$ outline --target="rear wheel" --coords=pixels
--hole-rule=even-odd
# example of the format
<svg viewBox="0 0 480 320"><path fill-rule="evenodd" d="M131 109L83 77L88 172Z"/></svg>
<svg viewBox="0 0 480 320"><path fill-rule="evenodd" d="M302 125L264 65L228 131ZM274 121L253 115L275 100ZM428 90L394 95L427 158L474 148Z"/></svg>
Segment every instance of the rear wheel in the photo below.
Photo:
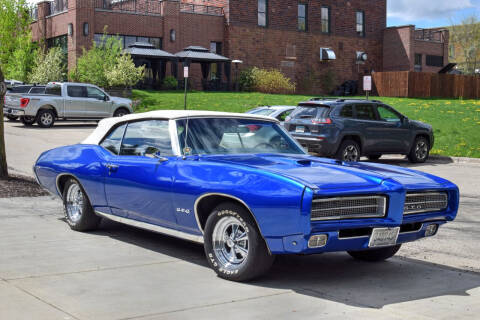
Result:
<svg viewBox="0 0 480 320"><path fill-rule="evenodd" d="M94 212L88 198L79 182L71 177L65 184L63 195L64 212L65 218L71 229L78 231L89 231L97 228L101 220Z"/></svg>
<svg viewBox="0 0 480 320"><path fill-rule="evenodd" d="M352 140L346 140L344 141L343 141L338 150L336 156L336 158L342 161L349 162L355 162L360 161L361 154L361 150L360 147L357 142L356 142Z"/></svg>
<svg viewBox="0 0 480 320"><path fill-rule="evenodd" d="M246 210L241 206L231 203L223 203L215 208L211 215L207 219L204 236L205 240L204 246L208 262L212 269L216 272L219 277L233 281L247 281L260 276L266 272L271 266L274 260L274 256L269 253L266 244L259 231L254 221Z"/></svg>
<svg viewBox="0 0 480 320"><path fill-rule="evenodd" d="M115 111L113 116L116 117L121 117L130 113L127 109L123 108L120 108Z"/></svg>
<svg viewBox="0 0 480 320"><path fill-rule="evenodd" d="M411 163L423 163L427 160L429 156L430 148L428 140L425 137L421 136L416 138L408 157Z"/></svg>
<svg viewBox="0 0 480 320"><path fill-rule="evenodd" d="M40 127L44 128L48 128L53 126L55 121L55 114L52 110L48 109L44 109L46 110L40 110L38 113L37 119L37 123Z"/></svg>
<svg viewBox="0 0 480 320"><path fill-rule="evenodd" d="M399 250L402 244L398 244L398 245L387 247L375 249L370 249L359 251L347 251L351 256L356 259L371 262L375 262L382 261L393 257Z"/></svg>
<svg viewBox="0 0 480 320"><path fill-rule="evenodd" d="M35 122L36 118L32 116L22 116L21 115L20 120L24 126L32 126Z"/></svg>

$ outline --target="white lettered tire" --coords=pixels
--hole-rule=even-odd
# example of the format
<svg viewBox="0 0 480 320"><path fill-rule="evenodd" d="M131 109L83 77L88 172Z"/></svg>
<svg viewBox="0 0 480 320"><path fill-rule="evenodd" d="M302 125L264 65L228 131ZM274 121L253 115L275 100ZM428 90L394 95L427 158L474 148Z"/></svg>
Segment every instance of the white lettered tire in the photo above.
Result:
<svg viewBox="0 0 480 320"><path fill-rule="evenodd" d="M216 272L219 277L233 281L248 281L260 276L266 272L271 266L274 260L274 256L269 253L267 246L258 229L255 222L248 212L243 207L233 203L222 203L215 208L208 218L206 223L204 235L204 246L207 260L212 269Z"/></svg>

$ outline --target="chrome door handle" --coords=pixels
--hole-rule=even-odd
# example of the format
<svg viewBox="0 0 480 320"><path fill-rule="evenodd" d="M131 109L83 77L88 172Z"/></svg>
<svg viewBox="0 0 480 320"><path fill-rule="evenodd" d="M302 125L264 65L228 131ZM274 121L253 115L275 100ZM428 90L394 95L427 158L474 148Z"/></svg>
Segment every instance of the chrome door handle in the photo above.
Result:
<svg viewBox="0 0 480 320"><path fill-rule="evenodd" d="M107 168L109 172L109 176L112 172L116 172L117 171L119 167L118 165L110 164L106 164L106 168Z"/></svg>

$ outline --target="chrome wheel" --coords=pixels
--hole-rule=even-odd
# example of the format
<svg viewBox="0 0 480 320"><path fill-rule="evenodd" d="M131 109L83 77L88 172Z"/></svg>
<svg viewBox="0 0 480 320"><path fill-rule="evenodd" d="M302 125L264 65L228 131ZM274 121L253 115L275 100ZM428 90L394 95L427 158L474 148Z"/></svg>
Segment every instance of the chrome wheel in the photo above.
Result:
<svg viewBox="0 0 480 320"><path fill-rule="evenodd" d="M69 186L66 197L66 209L68 217L73 223L77 222L81 219L83 211L84 203L84 198L83 193L80 187L77 183L74 183Z"/></svg>
<svg viewBox="0 0 480 320"><path fill-rule="evenodd" d="M43 113L42 113L40 117L40 122L45 126L49 126L51 125L53 121L53 117L51 113L47 112Z"/></svg>
<svg viewBox="0 0 480 320"><path fill-rule="evenodd" d="M213 250L216 257L223 267L225 269L230 271L238 269L244 264L248 256L249 250L249 246L248 233L239 219L229 216L231 217L224 217L219 220L215 226L212 236Z"/></svg>
<svg viewBox="0 0 480 320"><path fill-rule="evenodd" d="M359 152L355 146L353 145L349 145L344 149L343 156L343 160L347 162L357 162L359 159Z"/></svg>
<svg viewBox="0 0 480 320"><path fill-rule="evenodd" d="M428 153L428 146L426 142L422 140L421 140L419 141L418 141L415 147L415 154L418 160L423 160L427 157Z"/></svg>

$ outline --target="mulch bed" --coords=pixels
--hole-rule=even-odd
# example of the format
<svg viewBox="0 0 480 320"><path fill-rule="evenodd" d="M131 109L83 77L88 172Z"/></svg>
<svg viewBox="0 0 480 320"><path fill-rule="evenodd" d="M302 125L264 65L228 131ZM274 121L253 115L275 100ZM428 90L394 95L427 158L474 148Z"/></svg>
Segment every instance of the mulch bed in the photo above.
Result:
<svg viewBox="0 0 480 320"><path fill-rule="evenodd" d="M32 178L27 177L18 175L11 175L6 179L0 179L0 198L23 197L34 197L45 196L49 194L44 189L40 187L36 181Z"/></svg>

